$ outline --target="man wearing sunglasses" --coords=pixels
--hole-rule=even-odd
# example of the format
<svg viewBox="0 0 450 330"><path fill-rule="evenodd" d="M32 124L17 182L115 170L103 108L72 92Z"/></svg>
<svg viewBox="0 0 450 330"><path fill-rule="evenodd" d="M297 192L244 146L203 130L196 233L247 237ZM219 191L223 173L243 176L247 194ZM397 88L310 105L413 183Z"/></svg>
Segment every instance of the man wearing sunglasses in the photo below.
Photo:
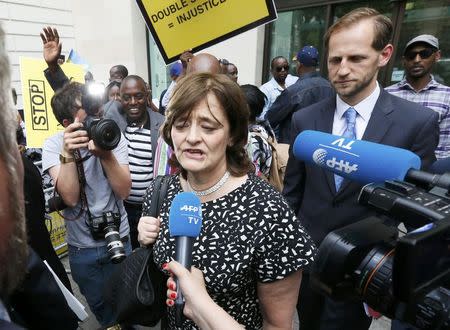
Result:
<svg viewBox="0 0 450 330"><path fill-rule="evenodd" d="M260 89L267 97L265 105L259 119L264 120L267 112L280 94L284 90L288 87L292 85L297 81L298 77L289 74L289 65L288 60L282 56L278 56L273 58L271 62L271 70L272 78L267 82L260 87Z"/></svg>
<svg viewBox="0 0 450 330"><path fill-rule="evenodd" d="M403 64L405 71L405 76L403 80L385 89L395 95L413 102L418 103L435 111L439 114L439 127L440 131L439 142L435 152L437 159L450 157L450 134L448 133L450 128L450 87L444 85L437 82L431 73L434 65L441 57L438 39L432 35L425 34L414 37L406 45L403 56Z"/></svg>
<svg viewBox="0 0 450 330"><path fill-rule="evenodd" d="M319 62L319 54L317 49L313 46L304 46L293 59L296 63L296 69L299 79L294 84L283 91L270 108L267 113L267 118L272 126L278 133L278 142L283 143L291 143L291 138L290 132L291 124L291 119L294 112L318 102L334 94L333 90L329 81L323 78L317 70Z"/></svg>

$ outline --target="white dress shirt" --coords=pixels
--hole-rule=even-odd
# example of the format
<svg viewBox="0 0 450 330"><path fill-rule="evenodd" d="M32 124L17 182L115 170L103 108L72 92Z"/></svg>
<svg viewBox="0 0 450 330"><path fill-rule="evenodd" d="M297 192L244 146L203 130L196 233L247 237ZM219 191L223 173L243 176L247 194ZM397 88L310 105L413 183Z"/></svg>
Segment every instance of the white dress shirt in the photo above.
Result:
<svg viewBox="0 0 450 330"><path fill-rule="evenodd" d="M263 111L258 119L262 120L266 118L265 117L267 112L280 94L284 90L273 77L259 88L265 94L267 98ZM298 79L299 77L288 74L285 81L285 86L286 88L294 84Z"/></svg>
<svg viewBox="0 0 450 330"><path fill-rule="evenodd" d="M357 112L355 128L356 136L357 139L362 139L375 105L381 92L378 82L373 92L359 103L353 106L351 106L346 103L337 95L336 98L336 107L334 115L333 124L332 134L342 136L347 126L346 121L344 114L348 108L353 107Z"/></svg>

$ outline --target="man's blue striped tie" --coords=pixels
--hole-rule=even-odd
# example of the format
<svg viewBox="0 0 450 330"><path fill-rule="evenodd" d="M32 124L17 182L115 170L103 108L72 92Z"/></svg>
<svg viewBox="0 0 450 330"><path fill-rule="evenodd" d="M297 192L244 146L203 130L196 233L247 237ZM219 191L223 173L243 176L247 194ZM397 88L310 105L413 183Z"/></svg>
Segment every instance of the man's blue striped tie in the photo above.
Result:
<svg viewBox="0 0 450 330"><path fill-rule="evenodd" d="M346 121L346 128L342 136L346 138L352 139L356 139L356 132L355 128L357 112L356 111L353 107L349 107L344 114ZM339 190L344 179L343 177L335 174L334 177L335 182L336 192L339 191Z"/></svg>

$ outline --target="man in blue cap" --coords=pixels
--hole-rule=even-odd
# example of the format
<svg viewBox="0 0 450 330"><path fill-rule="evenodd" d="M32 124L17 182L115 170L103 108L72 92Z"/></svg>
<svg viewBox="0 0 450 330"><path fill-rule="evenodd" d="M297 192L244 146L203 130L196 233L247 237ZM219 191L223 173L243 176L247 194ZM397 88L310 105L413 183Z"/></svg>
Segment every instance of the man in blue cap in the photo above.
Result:
<svg viewBox="0 0 450 330"><path fill-rule="evenodd" d="M273 128L278 128L278 142L283 143L290 143L291 138L290 133L291 119L294 112L330 96L334 93L330 83L317 72L317 68L319 63L319 54L317 49L313 46L304 46L293 59L297 64L296 70L299 77L296 83L284 90L276 100L267 113L267 117Z"/></svg>
<svg viewBox="0 0 450 330"><path fill-rule="evenodd" d="M170 100L172 93L172 92L176 85L176 82L179 77L183 72L183 68L181 63L179 62L174 62L170 67L170 76L172 80L171 84L169 86L166 90L161 93L159 109L160 113L164 115L165 113L166 108Z"/></svg>

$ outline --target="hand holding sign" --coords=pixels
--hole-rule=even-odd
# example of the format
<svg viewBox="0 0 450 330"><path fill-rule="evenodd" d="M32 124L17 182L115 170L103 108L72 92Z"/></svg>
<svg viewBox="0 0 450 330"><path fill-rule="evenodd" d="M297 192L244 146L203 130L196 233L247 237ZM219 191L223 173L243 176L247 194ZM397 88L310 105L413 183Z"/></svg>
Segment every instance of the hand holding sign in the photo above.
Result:
<svg viewBox="0 0 450 330"><path fill-rule="evenodd" d="M261 25L268 23L276 19L277 15L273 1L261 0L180 0L162 1L136 0L148 27L164 59L167 64L176 60L187 49L192 49L193 53Z"/></svg>

